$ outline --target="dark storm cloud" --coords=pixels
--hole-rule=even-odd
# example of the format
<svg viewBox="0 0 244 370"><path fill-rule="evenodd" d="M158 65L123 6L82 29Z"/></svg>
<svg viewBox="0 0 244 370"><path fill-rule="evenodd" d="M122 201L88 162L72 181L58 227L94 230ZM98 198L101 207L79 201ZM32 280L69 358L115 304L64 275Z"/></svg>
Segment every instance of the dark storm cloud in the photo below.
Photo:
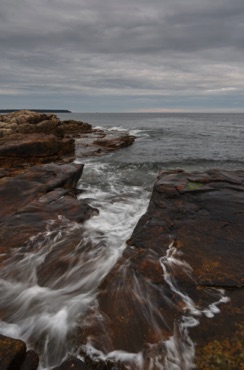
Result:
<svg viewBox="0 0 244 370"><path fill-rule="evenodd" d="M87 96L108 96L108 109L111 96L130 97L150 96L156 102L162 106L174 96L176 107L182 97L188 97L189 105L195 106L194 96L213 99L227 94L233 101L244 92L243 70L244 66L243 58L244 0L203 0L126 0L122 1L112 0L2 0L0 11L0 95L9 97L24 94L27 98L51 94L53 99L64 94L73 94L72 99ZM147 103L154 106L150 98Z"/></svg>

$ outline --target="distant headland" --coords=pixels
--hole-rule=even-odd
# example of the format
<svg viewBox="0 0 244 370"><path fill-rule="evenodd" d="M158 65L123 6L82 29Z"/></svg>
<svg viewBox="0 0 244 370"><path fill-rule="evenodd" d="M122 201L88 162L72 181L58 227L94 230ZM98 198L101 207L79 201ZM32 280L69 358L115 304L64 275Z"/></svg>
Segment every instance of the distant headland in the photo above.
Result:
<svg viewBox="0 0 244 370"><path fill-rule="evenodd" d="M27 109L29 110L40 113L71 113L71 111L70 110L60 109ZM22 110L23 109L0 109L0 113L7 113L5 114L15 112Z"/></svg>

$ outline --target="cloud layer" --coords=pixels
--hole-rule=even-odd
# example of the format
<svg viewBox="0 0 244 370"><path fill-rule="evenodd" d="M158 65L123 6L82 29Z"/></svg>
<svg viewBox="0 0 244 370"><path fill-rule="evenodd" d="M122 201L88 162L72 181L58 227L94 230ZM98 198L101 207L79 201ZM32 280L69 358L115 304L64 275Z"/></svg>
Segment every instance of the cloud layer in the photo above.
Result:
<svg viewBox="0 0 244 370"><path fill-rule="evenodd" d="M208 110L217 109L244 110L243 102L244 90L244 59L243 55L244 41L244 0L210 0L123 0L39 0L2 0L0 10L0 108L27 107L45 108L62 107L78 111L110 111L174 109L191 110Z"/></svg>

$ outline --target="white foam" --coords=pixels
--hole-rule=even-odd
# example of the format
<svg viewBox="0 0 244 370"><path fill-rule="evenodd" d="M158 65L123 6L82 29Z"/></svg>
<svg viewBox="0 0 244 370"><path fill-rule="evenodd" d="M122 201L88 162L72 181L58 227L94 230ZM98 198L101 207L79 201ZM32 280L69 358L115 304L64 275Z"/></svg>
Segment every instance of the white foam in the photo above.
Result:
<svg viewBox="0 0 244 370"><path fill-rule="evenodd" d="M142 352L136 353L131 353L120 350L115 350L110 352L106 354L101 351L96 349L92 344L88 342L87 344L83 346L83 350L92 358L96 361L96 359L99 360L105 361L109 360L116 361L120 361L129 365L133 364L138 370L143 368L144 361L143 360L143 356Z"/></svg>

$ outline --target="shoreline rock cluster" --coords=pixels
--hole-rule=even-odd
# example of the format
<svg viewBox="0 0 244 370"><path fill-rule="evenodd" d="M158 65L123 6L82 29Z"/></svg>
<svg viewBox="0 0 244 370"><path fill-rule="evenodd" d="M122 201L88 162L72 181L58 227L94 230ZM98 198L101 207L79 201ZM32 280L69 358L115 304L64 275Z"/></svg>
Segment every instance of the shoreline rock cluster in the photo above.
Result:
<svg viewBox="0 0 244 370"><path fill-rule="evenodd" d="M73 161L77 155L81 157L95 155L100 155L131 145L136 138L128 133L120 134L114 132L106 133L102 130L96 130L88 123L80 121L68 120L62 121L54 114L49 114L26 111L19 111L0 116L0 178L8 175L15 174L21 171L25 168L38 164L53 162L65 163Z"/></svg>
<svg viewBox="0 0 244 370"><path fill-rule="evenodd" d="M89 336L97 347L109 351L119 348L124 351L135 352L144 348L150 359L150 349L161 340L170 338L175 330L175 324L183 315L187 315L187 305L177 289L191 298L195 308L200 313L197 317L201 325L189 328L190 336L196 345L195 361L197 369L240 369L244 362L242 342L244 326L243 267L244 213L244 171L210 171L189 173L181 170L161 171L156 180L147 212L140 219L121 258L115 265L100 286L98 296L100 309L106 320L106 332L111 333L108 342L99 324L87 329L83 336ZM61 122L56 116L24 111L0 117L0 268L5 259L19 247L25 247L31 238L44 230L50 218L54 219L53 228L60 222L60 216L81 223L99 211L76 198L76 185L82 173L83 165L71 163L76 153L80 157L103 154L132 144L135 138L127 134L107 133L92 128L89 124L72 121ZM24 342L0 335L0 370L37 370L38 358L34 351L27 351ZM82 352L85 362L72 356L54 370L126 369L121 363L95 363ZM52 261L54 273L61 276L67 267L64 259ZM62 247L71 250L81 237L82 229L72 239L64 242L59 252L62 258ZM220 299L223 289L228 299L221 303L219 315L216 304L213 320L211 314L210 304ZM176 290L170 289L162 269L164 264L170 271ZM171 265L161 257L173 252ZM42 271L37 273L39 279L45 279L45 260ZM136 289L143 291L146 298L139 300ZM188 368L183 355L179 360L183 368ZM148 313L155 324L154 329L144 313ZM184 270L177 268L177 264L192 267ZM164 355L164 349L160 346L159 355ZM2 310L1 320L8 314ZM179 353L184 350L178 342ZM77 346L82 344L82 333ZM145 343L150 343L151 348L145 348Z"/></svg>
<svg viewBox="0 0 244 370"><path fill-rule="evenodd" d="M83 169L83 164L76 164L72 163L77 154L77 146L79 158L94 155L100 155L132 144L135 138L127 133L120 134L113 132L106 134L103 130L94 130L90 124L78 121L61 121L56 115L26 111L20 111L0 116L0 200L1 204L0 213L0 268L6 259L15 253L18 248L25 248L29 240L45 230L48 224L49 229L54 228L65 219L81 223L98 212L86 203L78 200L76 186L81 176ZM35 370L38 366L38 355L33 351L26 351L26 345L22 341L0 335L0 370ZM60 369L89 369L82 361L71 357L61 365ZM53 260L53 270L61 276L66 267L64 260ZM72 249L74 243L80 241L82 229L80 229L71 241L67 241L66 247ZM8 315L8 311L0 313L2 321ZM45 277L45 266L40 273L42 281ZM51 218L53 222L51 226L49 222ZM77 145L75 139L80 141Z"/></svg>

